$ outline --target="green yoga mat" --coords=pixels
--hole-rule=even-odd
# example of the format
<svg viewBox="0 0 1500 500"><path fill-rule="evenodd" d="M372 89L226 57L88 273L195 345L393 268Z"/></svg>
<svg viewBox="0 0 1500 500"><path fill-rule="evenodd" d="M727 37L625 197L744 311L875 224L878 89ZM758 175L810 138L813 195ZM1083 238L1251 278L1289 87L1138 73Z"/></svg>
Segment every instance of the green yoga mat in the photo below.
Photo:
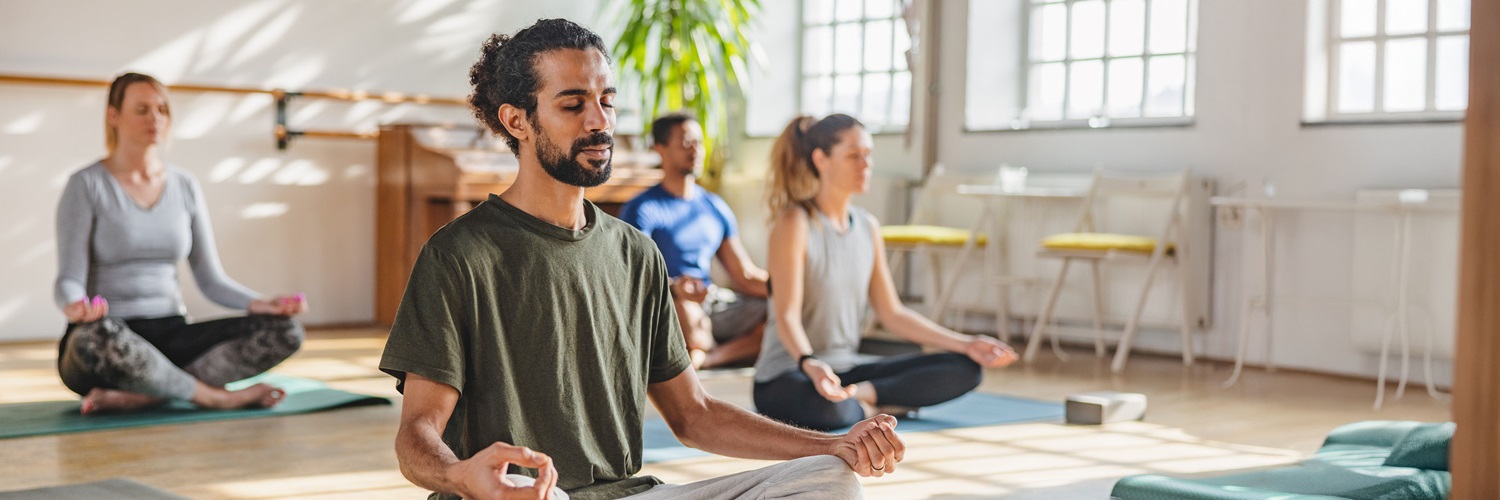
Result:
<svg viewBox="0 0 1500 500"><path fill-rule="evenodd" d="M286 399L271 409L217 410L200 409L184 401L175 401L163 406L139 412L114 414L102 414L85 416L80 414L80 401L51 401L0 405L0 439L160 425L165 425L299 414L341 408L392 404L389 399L331 389L319 381L269 374L230 384L231 389L245 387L251 384L263 382L279 387L287 392Z"/></svg>

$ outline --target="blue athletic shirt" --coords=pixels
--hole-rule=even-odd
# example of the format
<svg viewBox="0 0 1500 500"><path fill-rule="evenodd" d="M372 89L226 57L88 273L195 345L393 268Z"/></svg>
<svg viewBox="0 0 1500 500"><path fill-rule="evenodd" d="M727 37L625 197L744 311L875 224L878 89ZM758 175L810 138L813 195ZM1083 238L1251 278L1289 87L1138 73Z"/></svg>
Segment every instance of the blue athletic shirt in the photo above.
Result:
<svg viewBox="0 0 1500 500"><path fill-rule="evenodd" d="M675 278L685 275L708 282L712 260L724 240L737 234L737 222L727 204L718 196L694 184L689 184L690 199L677 198L660 185L652 187L626 203L620 213L619 218L644 232L656 243L665 260L669 276Z"/></svg>

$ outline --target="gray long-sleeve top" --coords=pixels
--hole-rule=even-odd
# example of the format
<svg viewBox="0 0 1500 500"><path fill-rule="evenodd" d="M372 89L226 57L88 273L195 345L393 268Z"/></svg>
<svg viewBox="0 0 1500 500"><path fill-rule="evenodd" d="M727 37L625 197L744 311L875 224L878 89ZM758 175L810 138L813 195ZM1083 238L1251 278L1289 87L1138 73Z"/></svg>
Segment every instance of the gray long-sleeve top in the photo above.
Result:
<svg viewBox="0 0 1500 500"><path fill-rule="evenodd" d="M109 303L108 317L123 319L150 318L182 315L186 312L177 278L177 261L186 256L197 284L205 296L221 306L244 310L258 294L229 278L223 270L216 250L208 213L198 182L189 172L172 165L167 165L165 185L158 201L150 210L140 206L127 194L101 161L72 174L66 186L57 210L58 276L55 285L55 300L60 308L95 295L103 296Z"/></svg>

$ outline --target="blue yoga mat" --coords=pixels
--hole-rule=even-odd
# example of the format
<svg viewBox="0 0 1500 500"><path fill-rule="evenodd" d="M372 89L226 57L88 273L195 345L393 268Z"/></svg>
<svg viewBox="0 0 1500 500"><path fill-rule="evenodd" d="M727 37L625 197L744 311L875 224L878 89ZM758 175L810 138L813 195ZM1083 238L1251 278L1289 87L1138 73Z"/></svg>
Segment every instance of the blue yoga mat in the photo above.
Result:
<svg viewBox="0 0 1500 500"><path fill-rule="evenodd" d="M330 389L320 381L270 374L230 384L230 389L243 387L263 381L287 391L286 399L272 409L207 410L198 408L186 402L176 401L163 406L139 412L85 416L80 414L80 401L49 401L0 405L0 439L136 427L276 416L306 413L337 408L391 404L390 399Z"/></svg>
<svg viewBox="0 0 1500 500"><path fill-rule="evenodd" d="M1059 403L988 394L971 393L946 403L921 409L917 418L901 419L898 425L898 431L904 433L932 431L948 429L1028 422L1061 421L1064 416L1064 406ZM643 459L645 463L662 462L709 455L704 452L684 446L673 435L664 421L658 418L650 418L644 422ZM846 432L842 429L831 432L836 434Z"/></svg>

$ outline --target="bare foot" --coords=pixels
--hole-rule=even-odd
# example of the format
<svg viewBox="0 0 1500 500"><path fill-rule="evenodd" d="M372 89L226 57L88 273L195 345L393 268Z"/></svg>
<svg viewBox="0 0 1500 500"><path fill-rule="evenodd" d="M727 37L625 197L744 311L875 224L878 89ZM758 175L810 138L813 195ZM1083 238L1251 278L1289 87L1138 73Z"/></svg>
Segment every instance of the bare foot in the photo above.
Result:
<svg viewBox="0 0 1500 500"><path fill-rule="evenodd" d="M143 394L111 389L93 388L83 399L80 412L84 415L89 415L108 412L127 412L146 408L165 403L164 399Z"/></svg>
<svg viewBox="0 0 1500 500"><path fill-rule="evenodd" d="M203 385L194 396L193 402L205 408L218 409L267 408L274 407L284 399L286 394L282 389L262 383L247 388L235 391L228 391Z"/></svg>

